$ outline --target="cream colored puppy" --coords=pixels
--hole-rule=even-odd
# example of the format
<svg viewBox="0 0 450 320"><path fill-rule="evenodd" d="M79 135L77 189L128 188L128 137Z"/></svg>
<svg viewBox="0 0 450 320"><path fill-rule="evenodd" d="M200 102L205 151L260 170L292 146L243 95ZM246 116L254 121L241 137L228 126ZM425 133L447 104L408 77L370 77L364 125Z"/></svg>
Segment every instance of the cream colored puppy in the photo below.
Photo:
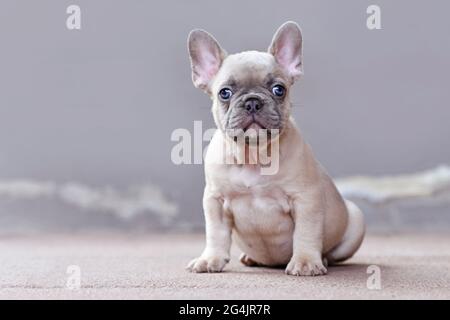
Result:
<svg viewBox="0 0 450 320"><path fill-rule="evenodd" d="M287 22L277 31L267 52L248 51L236 54L228 55L211 35L201 29L190 32L188 43L194 85L209 94L213 102L212 112L218 128L209 146L205 159L206 186L204 191L203 204L206 223L206 247L201 255L189 263L187 268L194 272L221 272L230 259L230 249L232 236L242 251L241 262L249 266L286 266L286 273L292 275L321 275L327 273L326 264L344 260L352 256L359 247L363 239L365 227L362 213L353 203L342 198L330 177L315 158L310 147L303 139L291 116L291 106L289 92L293 83L302 73L302 37L300 29L295 22ZM250 141L256 131L258 135L268 129L272 135L263 143L258 139L257 147L267 150L272 162L276 162L276 170L268 174L262 174L262 170L268 163L263 164L250 147ZM236 159L234 164L223 159ZM243 140L238 138L250 132Z"/></svg>

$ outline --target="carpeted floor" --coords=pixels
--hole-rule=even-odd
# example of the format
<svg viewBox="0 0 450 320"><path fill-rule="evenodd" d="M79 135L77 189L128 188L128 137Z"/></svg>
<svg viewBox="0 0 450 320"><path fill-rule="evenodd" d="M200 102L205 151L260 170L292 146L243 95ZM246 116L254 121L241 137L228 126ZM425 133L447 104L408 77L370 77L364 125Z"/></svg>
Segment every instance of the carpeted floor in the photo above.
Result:
<svg viewBox="0 0 450 320"><path fill-rule="evenodd" d="M0 237L0 299L320 299L450 299L450 234L369 235L357 255L343 265L329 268L329 275L318 277L294 277L285 275L283 269L252 268L242 266L237 259L239 251L234 248L232 261L221 274L192 274L185 271L184 267L190 259L200 254L203 247L203 235L167 235L140 237L106 235L97 235L13 237ZM78 265L81 271L81 290L71 290L67 288L67 279L72 276L66 272L69 265ZM381 289L368 289L367 282L370 276L367 272L369 265L377 265L380 271Z"/></svg>

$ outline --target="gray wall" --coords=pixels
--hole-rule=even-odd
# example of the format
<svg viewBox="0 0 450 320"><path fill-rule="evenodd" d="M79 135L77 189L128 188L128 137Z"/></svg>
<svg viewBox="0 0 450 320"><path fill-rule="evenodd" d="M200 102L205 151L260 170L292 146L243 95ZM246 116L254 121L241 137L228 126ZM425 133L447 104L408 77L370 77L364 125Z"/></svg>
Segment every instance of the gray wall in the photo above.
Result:
<svg viewBox="0 0 450 320"><path fill-rule="evenodd" d="M446 1L298 1L167 1L1 0L0 10L0 180L23 179L61 183L76 181L93 187L112 186L119 189L151 182L160 187L166 198L178 205L180 216L169 224L202 225L201 198L203 183L203 171L200 165L176 166L170 161L171 133L176 128L193 128L193 120L202 120L206 128L213 126L209 98L192 86L186 48L186 36L191 29L200 27L212 32L229 53L251 48L265 51L276 28L286 20L295 20L301 25L304 34L305 76L295 88L293 95L295 117L319 159L334 176L409 172L450 162L450 108L449 104L450 44L448 40L450 3ZM49 228L67 225L78 230L86 226L110 224L120 227L134 224L86 212L60 203L3 196L0 200L0 221L4 229L28 225L29 229ZM68 31L65 26L66 6L77 3L82 8L82 31ZM369 31L366 27L366 7L374 2L382 8L382 30Z"/></svg>

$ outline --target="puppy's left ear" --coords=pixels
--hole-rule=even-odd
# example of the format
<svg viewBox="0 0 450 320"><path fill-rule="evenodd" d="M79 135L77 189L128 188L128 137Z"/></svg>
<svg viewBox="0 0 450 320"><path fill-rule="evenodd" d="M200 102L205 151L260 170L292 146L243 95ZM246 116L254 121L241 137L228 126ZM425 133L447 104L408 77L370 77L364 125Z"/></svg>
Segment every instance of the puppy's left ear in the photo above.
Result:
<svg viewBox="0 0 450 320"><path fill-rule="evenodd" d="M283 24L277 31L274 36L268 51L273 55L278 63L291 79L292 83L303 74L302 47L302 35L301 30L297 23L290 21Z"/></svg>
<svg viewBox="0 0 450 320"><path fill-rule="evenodd" d="M221 47L215 38L207 32L203 30L198 29L190 32L188 39L188 49L191 62L192 74L192 79L195 86L209 93L212 80L219 70L223 61L226 56L226 52Z"/></svg>

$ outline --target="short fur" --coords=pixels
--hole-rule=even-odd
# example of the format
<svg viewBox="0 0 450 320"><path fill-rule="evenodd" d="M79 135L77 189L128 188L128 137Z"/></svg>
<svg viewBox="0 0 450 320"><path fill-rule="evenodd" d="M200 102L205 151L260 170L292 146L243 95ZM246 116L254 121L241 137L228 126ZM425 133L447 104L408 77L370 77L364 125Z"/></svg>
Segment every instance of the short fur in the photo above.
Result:
<svg viewBox="0 0 450 320"><path fill-rule="evenodd" d="M286 266L286 273L292 275L319 275L327 273L326 264L344 260L352 256L359 247L363 239L365 228L362 212L352 203L343 199L325 170L315 158L310 147L303 139L291 115L291 104L289 100L290 87L303 71L302 48L302 37L300 29L295 22L287 22L278 29L267 52L248 51L236 54L228 55L211 35L201 30L193 30L188 39L194 84L210 95L213 101L212 112L218 128L209 146L205 159L206 183L203 200L203 205L206 223L206 248L200 256L189 263L187 268L194 272L221 272L230 258L230 249L232 236L243 252L241 262L247 265ZM235 143L227 133L227 129L241 129L245 131L249 126L259 129L279 129L279 170L273 175L260 175L260 164L223 164L222 151L226 145ZM250 98L258 99L262 106L261 110L250 114L243 106ZM284 97L275 97L271 90L274 84L281 84L286 90ZM229 88L233 93L232 98L225 102L218 96L222 88Z"/></svg>

